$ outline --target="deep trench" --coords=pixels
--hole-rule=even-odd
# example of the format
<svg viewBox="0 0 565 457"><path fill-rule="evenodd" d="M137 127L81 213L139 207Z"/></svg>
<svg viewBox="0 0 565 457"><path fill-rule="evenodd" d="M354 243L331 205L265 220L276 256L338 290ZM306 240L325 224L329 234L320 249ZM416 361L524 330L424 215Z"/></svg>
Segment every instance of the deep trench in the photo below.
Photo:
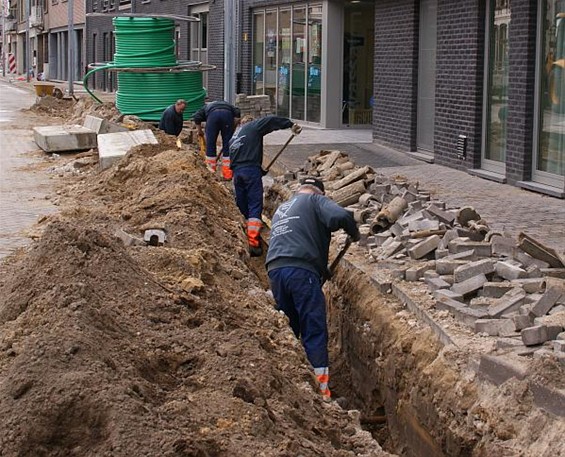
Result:
<svg viewBox="0 0 565 457"><path fill-rule="evenodd" d="M346 409L357 409L361 414L361 424L379 443L388 452L407 457L471 456L476 442L461 428L452 430L441 406L434 404L434 389L440 389L441 382L434 386L433 377L424 374L426 369L437 357L442 346L430 329L422 328L416 335L396 314L404 309L403 305L389 294L381 292L366 276L347 261L343 261L331 284L325 288L328 307L330 361L332 396ZM454 394L445 392L446 398Z"/></svg>

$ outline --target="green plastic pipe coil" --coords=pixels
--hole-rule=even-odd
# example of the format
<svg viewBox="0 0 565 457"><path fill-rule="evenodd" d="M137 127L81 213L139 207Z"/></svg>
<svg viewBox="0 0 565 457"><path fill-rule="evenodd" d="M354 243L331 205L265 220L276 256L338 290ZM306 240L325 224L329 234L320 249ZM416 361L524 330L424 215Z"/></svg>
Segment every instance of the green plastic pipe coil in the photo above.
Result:
<svg viewBox="0 0 565 457"><path fill-rule="evenodd" d="M186 121L197 110L203 106L206 92L202 85L202 71L167 71L146 73L134 72L118 72L118 90L116 94L116 105L121 114L134 115L146 121L159 121L163 111L178 99L186 99L187 105L183 116ZM165 18L125 17L114 17L113 24L115 29L116 49L114 61L93 69L86 74L83 80L85 88L94 99L101 101L88 89L87 78L97 71L112 69L169 67L173 69L178 65L175 54L174 31L174 20Z"/></svg>
<svg viewBox="0 0 565 457"><path fill-rule="evenodd" d="M116 17L112 20L115 30L116 50L114 56L114 64L121 67L149 67L176 66L174 35L174 21L170 19L158 18L140 18Z"/></svg>
<svg viewBox="0 0 565 457"><path fill-rule="evenodd" d="M206 93L202 86L202 72L191 71L187 72L163 73L118 73L118 89L116 97L116 107L124 114L134 114L144 120L153 121L159 121L163 110L180 98L186 99L187 105L182 118L186 120L192 116L194 112L203 106Z"/></svg>

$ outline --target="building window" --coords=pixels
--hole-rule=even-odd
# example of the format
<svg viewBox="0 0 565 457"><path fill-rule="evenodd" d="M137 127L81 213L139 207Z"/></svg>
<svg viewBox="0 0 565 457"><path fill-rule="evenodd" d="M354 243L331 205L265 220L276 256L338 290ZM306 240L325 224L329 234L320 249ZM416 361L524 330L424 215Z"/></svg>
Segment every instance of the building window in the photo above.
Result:
<svg viewBox="0 0 565 457"><path fill-rule="evenodd" d="M511 18L509 3L497 0L490 10L490 14L488 27L489 33L487 54L488 58L487 74L488 80L487 86L486 141L484 152L484 159L504 165L506 154L507 133L506 132L508 105L509 64L508 55L508 34ZM496 171L497 164L492 164L492 171ZM483 163L483 168L488 168L488 163Z"/></svg>
<svg viewBox="0 0 565 457"><path fill-rule="evenodd" d="M252 68L253 74L253 94L264 94L263 76L264 56L264 13L258 13L253 15L253 27L255 39L253 41L253 64Z"/></svg>
<svg viewBox="0 0 565 457"><path fill-rule="evenodd" d="M554 175L548 177L550 185L556 177L565 177L565 5L563 1L557 0L544 0L542 5L541 26L539 82L539 119L537 153L535 159L535 173L539 173L538 180L544 182L544 174ZM558 178L559 185L563 186L563 178Z"/></svg>
<svg viewBox="0 0 565 457"><path fill-rule="evenodd" d="M190 54L189 59L200 62L204 64L208 64L208 51L207 47L208 39L208 19L209 15L208 8L208 4L192 7L188 13L200 20L197 22L191 22L190 27L190 33L189 37L190 41ZM208 84L208 73L206 70L203 74L203 82L205 88Z"/></svg>
<svg viewBox="0 0 565 457"><path fill-rule="evenodd" d="M253 93L258 94L268 94L277 115L289 116L295 119L319 123L321 119L322 33L322 5L316 4L309 6L282 6L277 9L255 10L253 18L253 52L252 61Z"/></svg>

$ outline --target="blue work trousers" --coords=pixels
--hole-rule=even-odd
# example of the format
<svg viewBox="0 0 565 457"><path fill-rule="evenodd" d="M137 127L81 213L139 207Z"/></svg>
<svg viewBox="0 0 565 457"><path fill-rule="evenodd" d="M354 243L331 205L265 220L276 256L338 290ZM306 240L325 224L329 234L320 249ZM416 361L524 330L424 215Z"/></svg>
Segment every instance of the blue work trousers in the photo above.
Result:
<svg viewBox="0 0 565 457"><path fill-rule="evenodd" d="M234 169L233 182L235 191L236 203L240 211L247 220L253 218L261 220L263 205L263 195L262 172L260 166L245 166Z"/></svg>
<svg viewBox="0 0 565 457"><path fill-rule="evenodd" d="M229 158L229 142L231 139L234 132L234 117L232 112L228 110L223 110L217 109L208 114L206 121L205 131L206 143L206 155L209 157L217 157L216 144L218 136L221 132L222 140L222 151L223 157Z"/></svg>
<svg viewBox="0 0 565 457"><path fill-rule="evenodd" d="M328 334L326 318L326 303L322 290L320 277L313 272L302 268L292 267L281 267L270 271L269 276L271 287L278 309L283 311L290 320L290 325L296 336L301 339L304 348L308 359L314 368L330 366L327 347L328 339Z"/></svg>

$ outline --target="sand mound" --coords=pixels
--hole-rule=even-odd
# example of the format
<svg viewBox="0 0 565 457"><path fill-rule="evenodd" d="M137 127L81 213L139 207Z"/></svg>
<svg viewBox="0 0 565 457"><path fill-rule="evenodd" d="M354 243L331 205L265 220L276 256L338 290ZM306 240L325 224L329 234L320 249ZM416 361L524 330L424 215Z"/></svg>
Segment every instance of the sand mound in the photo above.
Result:
<svg viewBox="0 0 565 457"><path fill-rule="evenodd" d="M76 179L61 194L62 214L45 219L43 235L24 256L6 266L6 273L0 280L0 447L5 455L38 456L89 455L240 456L256 455L311 456L385 455L370 435L336 405L322 403L304 354L282 315L274 311L272 298L265 292L261 266L248 259L241 219L229 191L207 171L193 151L140 147L107 171ZM126 247L112 235L118 228L140 238L146 228L165 228L169 239L164 247L135 246Z"/></svg>

